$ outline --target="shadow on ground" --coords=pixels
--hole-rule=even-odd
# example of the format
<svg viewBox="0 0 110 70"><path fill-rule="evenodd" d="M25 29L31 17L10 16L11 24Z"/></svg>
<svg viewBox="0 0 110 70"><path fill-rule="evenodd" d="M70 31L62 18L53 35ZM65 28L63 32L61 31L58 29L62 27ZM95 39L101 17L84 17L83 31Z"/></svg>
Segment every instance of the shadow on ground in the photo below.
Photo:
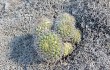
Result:
<svg viewBox="0 0 110 70"><path fill-rule="evenodd" d="M34 41L35 37L34 39L33 35L28 34L26 35L14 37L12 41L10 43L11 52L10 53L10 59L13 60L13 61L18 63L19 64L23 64L30 65L34 63L37 63L38 64L42 61L39 55L38 55L34 45Z"/></svg>

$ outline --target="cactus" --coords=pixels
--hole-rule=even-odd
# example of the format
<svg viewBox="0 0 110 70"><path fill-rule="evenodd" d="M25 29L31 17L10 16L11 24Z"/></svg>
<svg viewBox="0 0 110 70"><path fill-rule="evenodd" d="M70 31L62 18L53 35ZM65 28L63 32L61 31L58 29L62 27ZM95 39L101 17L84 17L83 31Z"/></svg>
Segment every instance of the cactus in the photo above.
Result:
<svg viewBox="0 0 110 70"><path fill-rule="evenodd" d="M61 56L65 56L64 57L72 53L73 49L74 49L71 43L67 42L63 43L61 39L60 40L60 36L57 36L59 35L55 33L50 31L46 31L48 32L44 32L39 36L38 37L38 41L37 39L38 43L38 46L40 49L42 53L43 56L44 54L45 59L48 59L52 61L57 60L58 60L63 57Z"/></svg>
<svg viewBox="0 0 110 70"><path fill-rule="evenodd" d="M45 31L47 31L51 30L52 25L52 21L46 17L42 17L42 19L41 17L36 28L36 34L38 35Z"/></svg>
<svg viewBox="0 0 110 70"><path fill-rule="evenodd" d="M65 42L64 45L64 54L63 55L64 57L70 54L71 54L74 49L71 43Z"/></svg>
<svg viewBox="0 0 110 70"><path fill-rule="evenodd" d="M61 35L62 39L65 40L66 38L66 40L70 37L71 37L73 30L73 26L72 28L71 24L61 23L57 23L59 24L55 24L54 29L57 33Z"/></svg>
<svg viewBox="0 0 110 70"><path fill-rule="evenodd" d="M64 13L61 17L57 18L57 19L54 25L54 30L58 33L59 33L63 40L64 41L71 41L74 45L74 43L78 43L81 39L81 35L79 30L77 28L76 30L75 23L75 19L70 15L66 13ZM74 20L74 21L73 22L73 20ZM73 25L73 23L74 23L74 24ZM77 37L77 35L78 35L78 36Z"/></svg>
<svg viewBox="0 0 110 70"><path fill-rule="evenodd" d="M63 23L75 25L76 22L75 17L67 13L62 13L64 14L59 15L57 19L55 20L59 23Z"/></svg>
<svg viewBox="0 0 110 70"><path fill-rule="evenodd" d="M76 29L73 30L72 38L70 39L72 39L72 43L79 43L81 40L81 34L80 30Z"/></svg>
<svg viewBox="0 0 110 70"><path fill-rule="evenodd" d="M58 35L53 32L49 31L47 32L45 32L41 34L38 38L38 45L41 50L42 51L44 55L49 55L47 57L51 58L54 59L52 58L56 59L60 58L62 56L62 52L63 50L62 49L63 45L61 40Z"/></svg>

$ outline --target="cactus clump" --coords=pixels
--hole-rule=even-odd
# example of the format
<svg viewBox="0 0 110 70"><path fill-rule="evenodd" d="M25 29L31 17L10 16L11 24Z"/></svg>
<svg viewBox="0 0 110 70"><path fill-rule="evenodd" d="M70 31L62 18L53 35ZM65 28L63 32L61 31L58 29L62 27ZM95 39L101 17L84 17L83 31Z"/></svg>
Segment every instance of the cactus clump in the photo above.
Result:
<svg viewBox="0 0 110 70"><path fill-rule="evenodd" d="M51 21L47 18L42 18L37 26L36 30L37 36L38 34L37 43L39 44L37 44L40 49L42 53L43 56L44 54L44 58L51 60L51 59L54 60L52 59L56 60L60 59L63 55L65 57L70 54L71 54L74 49L74 46L75 44L80 42L81 40L81 34L80 30L78 30L75 26L76 21L74 17L67 13L63 13L63 14L59 16L56 20L54 26L53 24L52 21ZM52 29L52 24L53 25L53 27ZM51 30L54 29L54 31Z"/></svg>
<svg viewBox="0 0 110 70"><path fill-rule="evenodd" d="M42 51L44 55L45 54L49 56L46 57L57 59L61 57L62 55L62 49L63 45L61 40L58 35L53 32L49 31L47 32L45 32L38 37L38 45Z"/></svg>

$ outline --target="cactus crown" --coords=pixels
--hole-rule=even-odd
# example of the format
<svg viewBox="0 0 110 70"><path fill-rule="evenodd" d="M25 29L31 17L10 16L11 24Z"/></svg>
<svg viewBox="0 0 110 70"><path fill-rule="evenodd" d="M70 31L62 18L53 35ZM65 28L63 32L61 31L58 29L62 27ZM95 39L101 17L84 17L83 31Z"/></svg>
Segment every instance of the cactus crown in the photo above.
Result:
<svg viewBox="0 0 110 70"><path fill-rule="evenodd" d="M41 17L43 18L40 18L38 24L36 28L36 34L39 34L46 31L51 29L52 25L52 21L49 19L45 17Z"/></svg>
<svg viewBox="0 0 110 70"><path fill-rule="evenodd" d="M64 45L64 54L62 55L66 56L71 53L72 53L72 52L74 49L71 43L65 42Z"/></svg>
<svg viewBox="0 0 110 70"><path fill-rule="evenodd" d="M80 30L76 29L73 30L72 39L72 43L79 43L81 40L81 34Z"/></svg>
<svg viewBox="0 0 110 70"><path fill-rule="evenodd" d="M73 26L72 28L71 24L63 23L59 23L55 25L55 31L58 31L56 32L60 34L62 38L65 38L70 36L73 30Z"/></svg>
<svg viewBox="0 0 110 70"><path fill-rule="evenodd" d="M65 13L63 14L58 18L57 19L54 25L54 30L58 33L59 33L63 40L64 41L71 41L73 44L78 43L80 42L81 34L77 28L76 30L75 23L75 18L69 14Z"/></svg>
<svg viewBox="0 0 110 70"><path fill-rule="evenodd" d="M67 13L64 13L60 15L60 17L59 15L57 19L58 21L56 22L69 24L75 25L76 21L74 16L71 16L71 15Z"/></svg>
<svg viewBox="0 0 110 70"><path fill-rule="evenodd" d="M53 32L47 32L43 33L43 34L39 36L38 40L38 44L42 51L47 54L50 56L48 57L55 58L59 58L62 54L62 50L61 50L63 45L60 39L57 34L56 34Z"/></svg>

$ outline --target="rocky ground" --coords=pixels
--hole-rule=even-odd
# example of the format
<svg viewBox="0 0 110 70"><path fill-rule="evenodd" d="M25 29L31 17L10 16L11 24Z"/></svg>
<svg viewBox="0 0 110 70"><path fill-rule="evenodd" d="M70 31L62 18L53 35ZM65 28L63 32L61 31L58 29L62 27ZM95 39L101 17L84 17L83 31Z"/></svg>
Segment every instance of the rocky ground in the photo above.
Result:
<svg viewBox="0 0 110 70"><path fill-rule="evenodd" d="M108 0L0 0L0 70L110 70L110 1ZM75 17L77 21L76 23L76 27L80 29L82 33L82 41L78 44L76 45L76 49L64 60L59 61L56 65L54 64L46 64L42 62L42 58L40 58L35 50L34 46L34 30L37 24L37 20L40 18L38 17L44 15L46 16L52 20L54 20L58 14L62 13L63 12L67 12L74 16L76 16Z"/></svg>

